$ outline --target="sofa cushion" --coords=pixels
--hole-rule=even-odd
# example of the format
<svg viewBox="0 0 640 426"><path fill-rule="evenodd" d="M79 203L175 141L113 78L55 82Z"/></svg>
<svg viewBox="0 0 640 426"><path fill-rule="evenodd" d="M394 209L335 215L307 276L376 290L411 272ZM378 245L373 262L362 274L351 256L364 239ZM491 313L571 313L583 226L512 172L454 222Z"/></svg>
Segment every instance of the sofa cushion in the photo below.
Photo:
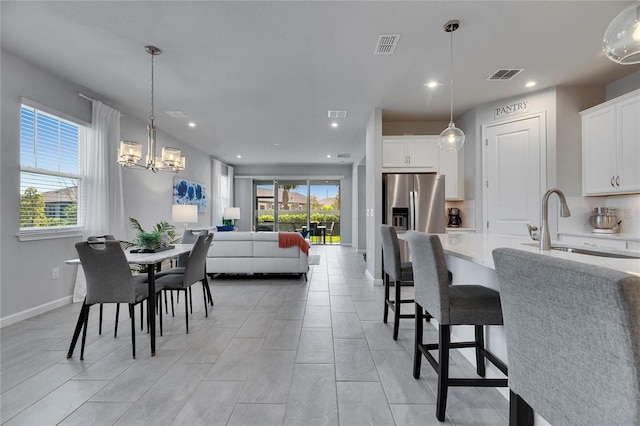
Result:
<svg viewBox="0 0 640 426"><path fill-rule="evenodd" d="M278 232L257 232L252 234L252 239L255 241L273 241L278 242Z"/></svg>
<svg viewBox="0 0 640 426"><path fill-rule="evenodd" d="M247 231L245 232L219 232L214 233L214 238L213 242L214 244L218 241L251 241L254 233Z"/></svg>

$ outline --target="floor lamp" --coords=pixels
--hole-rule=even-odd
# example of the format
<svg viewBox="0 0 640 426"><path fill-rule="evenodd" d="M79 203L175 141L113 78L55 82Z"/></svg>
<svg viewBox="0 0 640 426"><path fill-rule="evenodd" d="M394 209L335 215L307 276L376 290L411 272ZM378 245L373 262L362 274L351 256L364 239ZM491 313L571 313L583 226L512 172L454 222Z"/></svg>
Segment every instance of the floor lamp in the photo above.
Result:
<svg viewBox="0 0 640 426"><path fill-rule="evenodd" d="M224 219L227 220L233 220L234 230L237 230L236 221L240 219L240 208L236 207L229 207L224 209Z"/></svg>

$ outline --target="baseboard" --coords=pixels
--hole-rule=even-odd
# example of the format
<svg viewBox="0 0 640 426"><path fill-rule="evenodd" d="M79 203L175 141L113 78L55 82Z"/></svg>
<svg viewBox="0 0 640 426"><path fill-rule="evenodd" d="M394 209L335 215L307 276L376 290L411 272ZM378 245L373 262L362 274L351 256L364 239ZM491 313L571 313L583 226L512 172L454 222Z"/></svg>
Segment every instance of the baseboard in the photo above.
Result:
<svg viewBox="0 0 640 426"><path fill-rule="evenodd" d="M73 303L73 296L70 295L26 310L4 317L0 318L0 328L2 328L47 312L62 306Z"/></svg>
<svg viewBox="0 0 640 426"><path fill-rule="evenodd" d="M376 279L370 274L368 270L365 270L365 274L366 278L368 281L372 281L374 285L382 286L384 283L384 281L380 278L381 279Z"/></svg>

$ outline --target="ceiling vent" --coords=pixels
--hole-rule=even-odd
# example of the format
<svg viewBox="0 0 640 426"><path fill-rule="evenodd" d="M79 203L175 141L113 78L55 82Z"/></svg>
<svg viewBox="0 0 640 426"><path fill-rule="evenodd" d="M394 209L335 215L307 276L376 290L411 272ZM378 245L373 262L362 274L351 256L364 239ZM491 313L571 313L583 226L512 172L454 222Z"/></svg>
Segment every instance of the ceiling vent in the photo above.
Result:
<svg viewBox="0 0 640 426"><path fill-rule="evenodd" d="M166 112L164 113L173 118L186 118L190 116L183 111L179 110L175 110L173 111L164 111Z"/></svg>
<svg viewBox="0 0 640 426"><path fill-rule="evenodd" d="M521 72L524 70L522 69L499 69L491 75L487 80L510 80L512 79Z"/></svg>
<svg viewBox="0 0 640 426"><path fill-rule="evenodd" d="M337 157L338 158L346 159L351 158L351 154L347 154L349 153L345 154L338 154Z"/></svg>
<svg viewBox="0 0 640 426"><path fill-rule="evenodd" d="M382 55L393 54L395 50L399 40L401 34L382 34L378 36L378 40L375 49L374 54L378 55Z"/></svg>
<svg viewBox="0 0 640 426"><path fill-rule="evenodd" d="M329 110L328 113L328 118L345 118L347 115L347 111L345 110Z"/></svg>

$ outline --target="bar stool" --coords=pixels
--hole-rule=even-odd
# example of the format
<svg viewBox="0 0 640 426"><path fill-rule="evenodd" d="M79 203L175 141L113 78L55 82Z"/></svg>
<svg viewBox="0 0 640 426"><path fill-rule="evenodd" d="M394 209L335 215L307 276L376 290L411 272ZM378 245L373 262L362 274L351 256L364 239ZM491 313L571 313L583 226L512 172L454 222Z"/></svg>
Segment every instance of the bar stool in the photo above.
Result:
<svg viewBox="0 0 640 426"><path fill-rule="evenodd" d="M381 225L380 229L382 242L383 256L383 266L385 293L385 298L383 322L387 324L389 308L394 312L393 340L397 340L398 337L400 318L414 318L415 314L401 314L401 304L415 304L414 299L401 299L401 286L413 286L413 272L411 262L401 262L400 249L397 234L395 228L389 225ZM395 300L390 300L390 281L394 281L395 295Z"/></svg>
<svg viewBox="0 0 640 426"><path fill-rule="evenodd" d="M413 261L416 312L415 321L414 378L418 379L420 375L422 355L427 359L438 375L438 383L436 407L436 416L439 421L444 421L445 417L447 395L449 386L493 387L507 387L507 379L467 378L449 378L449 349L474 347L476 351L476 368L478 376L485 377L485 360L489 361L507 376L507 366L484 347L484 325L503 325L499 292L480 285L451 285L443 250L439 237L435 235L408 231L407 238ZM427 310L432 317L439 322L439 342L434 344L423 344L423 309ZM452 325L473 325L475 329L475 340L468 342L450 342L450 335ZM430 350L438 350L438 361L429 352Z"/></svg>
<svg viewBox="0 0 640 426"><path fill-rule="evenodd" d="M533 424L533 409L552 424L640 425L640 277L611 269L508 248L494 249L493 254L502 300L509 367L510 407L510 425Z"/></svg>

